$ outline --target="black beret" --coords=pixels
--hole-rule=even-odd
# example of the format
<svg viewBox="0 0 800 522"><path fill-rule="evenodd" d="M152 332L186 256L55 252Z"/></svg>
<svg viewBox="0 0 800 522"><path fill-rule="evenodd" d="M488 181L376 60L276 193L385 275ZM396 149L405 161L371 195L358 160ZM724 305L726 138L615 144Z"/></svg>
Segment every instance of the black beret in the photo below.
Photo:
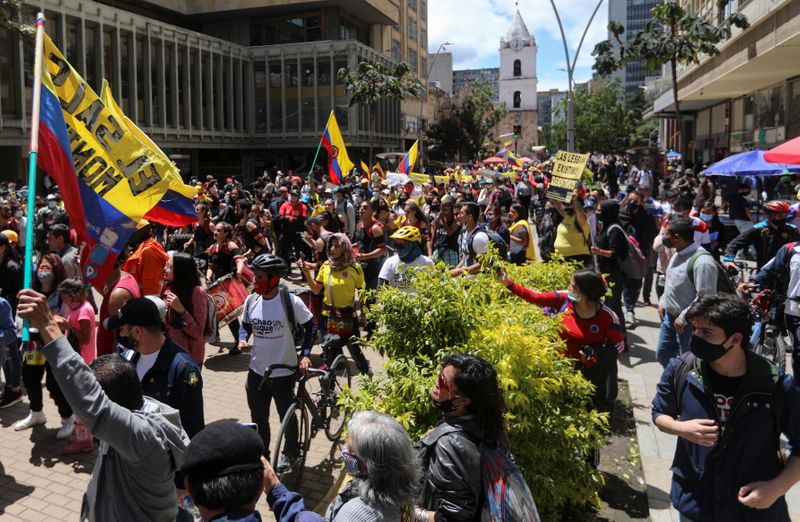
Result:
<svg viewBox="0 0 800 522"><path fill-rule="evenodd" d="M208 478L217 477L239 472L264 469L261 460L264 449L263 442L257 432L249 427L230 421L218 421L208 425L198 433L192 439L185 453L181 471L195 478Z"/></svg>

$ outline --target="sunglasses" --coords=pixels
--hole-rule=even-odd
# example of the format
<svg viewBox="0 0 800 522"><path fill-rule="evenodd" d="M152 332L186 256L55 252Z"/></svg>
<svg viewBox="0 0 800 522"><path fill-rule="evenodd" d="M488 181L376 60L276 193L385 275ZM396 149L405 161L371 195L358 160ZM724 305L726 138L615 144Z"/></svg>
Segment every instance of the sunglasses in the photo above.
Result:
<svg viewBox="0 0 800 522"><path fill-rule="evenodd" d="M458 390L452 385L447 382L443 372L440 372L438 377L436 386L440 390L446 391L450 394L454 395L458 395Z"/></svg>

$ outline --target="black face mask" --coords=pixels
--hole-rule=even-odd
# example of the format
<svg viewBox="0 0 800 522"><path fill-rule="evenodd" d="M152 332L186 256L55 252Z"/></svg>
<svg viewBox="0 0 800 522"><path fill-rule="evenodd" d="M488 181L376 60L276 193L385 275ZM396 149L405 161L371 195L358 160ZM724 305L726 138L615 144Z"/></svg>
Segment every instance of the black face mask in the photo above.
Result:
<svg viewBox="0 0 800 522"><path fill-rule="evenodd" d="M722 344L717 344L711 343L693 334L690 340L690 351L700 358L708 362L714 361L724 356L728 350L724 347L724 343L729 339L725 339Z"/></svg>
<svg viewBox="0 0 800 522"><path fill-rule="evenodd" d="M453 404L453 399L449 399L445 401L438 401L434 400L433 403L435 407L444 413L449 413L454 411L458 408Z"/></svg>
<svg viewBox="0 0 800 522"><path fill-rule="evenodd" d="M662 239L662 245L668 248L672 248L674 245L673 241L672 241L671 237L667 236L663 236Z"/></svg>
<svg viewBox="0 0 800 522"><path fill-rule="evenodd" d="M769 223L776 228L781 228L785 225L787 220L785 219L771 219L770 218Z"/></svg>
<svg viewBox="0 0 800 522"><path fill-rule="evenodd" d="M122 336L117 329L116 333L117 341L119 345L128 350L135 350L138 345L138 341L134 339L130 336L130 330L128 335Z"/></svg>

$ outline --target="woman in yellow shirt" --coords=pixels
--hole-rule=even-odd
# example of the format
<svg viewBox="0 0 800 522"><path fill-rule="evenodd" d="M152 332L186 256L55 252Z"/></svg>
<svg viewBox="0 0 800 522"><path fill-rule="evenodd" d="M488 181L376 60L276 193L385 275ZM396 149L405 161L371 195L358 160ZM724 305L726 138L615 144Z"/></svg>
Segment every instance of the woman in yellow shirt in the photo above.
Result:
<svg viewBox="0 0 800 522"><path fill-rule="evenodd" d="M556 237L554 247L555 251L567 260L577 261L584 267L592 266L592 259L590 250L591 240L588 217L583 207L583 202L574 191L570 206L565 206L559 201L551 201L553 207L563 218L556 231Z"/></svg>
<svg viewBox="0 0 800 522"><path fill-rule="evenodd" d="M312 292L317 293L323 292L323 308L320 328L323 338L329 333L339 335L341 339L340 343L324 354L329 365L342 351L342 345L346 344L355 363L360 372L371 376L373 372L361 349L359 340L360 336L359 322L355 306L359 291L363 291L365 283L363 271L359 263L355 259L351 242L345 234L335 233L328 237L328 259L321 266L315 278L310 274L315 265L301 260L301 268Z"/></svg>

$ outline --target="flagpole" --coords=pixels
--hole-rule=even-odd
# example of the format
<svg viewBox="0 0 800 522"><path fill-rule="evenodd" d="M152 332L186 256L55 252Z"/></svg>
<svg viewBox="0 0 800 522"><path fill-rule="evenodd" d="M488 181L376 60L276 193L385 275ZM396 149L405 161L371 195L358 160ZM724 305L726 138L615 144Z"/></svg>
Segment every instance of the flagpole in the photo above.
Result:
<svg viewBox="0 0 800 522"><path fill-rule="evenodd" d="M313 175L314 168L315 168L318 157L321 147L322 143L322 139L328 127L328 123L326 121L326 125L320 138L312 164L309 171L309 181ZM328 120L330 120L330 116ZM333 111L330 112L333 113Z"/></svg>
<svg viewBox="0 0 800 522"><path fill-rule="evenodd" d="M31 289L32 279L33 251L35 219L36 176L37 164L40 103L44 29L45 18L43 12L38 12L35 24L36 32L33 92L31 124L31 132L29 156L27 205L27 216L25 240L25 254L23 268L23 288ZM28 320L23 320L22 341L30 341L30 336Z"/></svg>

